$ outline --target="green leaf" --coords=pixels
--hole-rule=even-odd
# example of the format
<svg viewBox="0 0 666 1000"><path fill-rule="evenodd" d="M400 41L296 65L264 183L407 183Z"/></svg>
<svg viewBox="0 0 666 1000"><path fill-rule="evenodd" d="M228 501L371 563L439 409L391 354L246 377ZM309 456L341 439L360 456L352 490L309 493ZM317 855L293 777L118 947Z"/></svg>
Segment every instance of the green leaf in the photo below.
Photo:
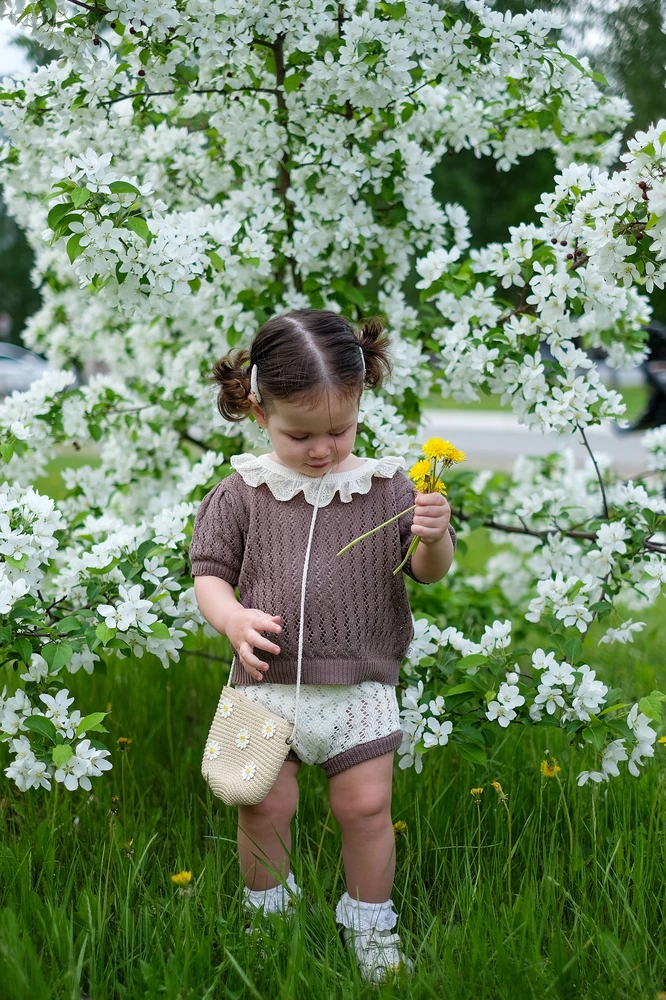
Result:
<svg viewBox="0 0 666 1000"><path fill-rule="evenodd" d="M286 93L290 93L296 91L301 85L303 78L303 73L297 72L292 74L284 78L284 89Z"/></svg>
<svg viewBox="0 0 666 1000"><path fill-rule="evenodd" d="M69 661L73 654L73 648L66 642L55 643L46 644L41 650L41 654L48 664L50 674L57 674Z"/></svg>
<svg viewBox="0 0 666 1000"><path fill-rule="evenodd" d="M392 19L396 20L404 17L406 10L406 4L400 0L398 2L392 3L384 2L379 4L379 8L383 13L387 15Z"/></svg>
<svg viewBox="0 0 666 1000"><path fill-rule="evenodd" d="M21 637L17 637L13 643L21 658L25 664L29 664L32 656L33 648L31 643L27 638Z"/></svg>
<svg viewBox="0 0 666 1000"><path fill-rule="evenodd" d="M53 230L55 230L60 220L70 212L73 207L72 202L66 202L55 205L49 212L47 218L47 225Z"/></svg>
<svg viewBox="0 0 666 1000"><path fill-rule="evenodd" d="M73 616L69 616L57 622L57 628L59 633L67 633L79 630L81 626L80 620Z"/></svg>
<svg viewBox="0 0 666 1000"><path fill-rule="evenodd" d="M52 721L44 716L40 715L32 715L24 717L23 723L26 727L39 735L43 736L55 742L56 734L56 728Z"/></svg>
<svg viewBox="0 0 666 1000"><path fill-rule="evenodd" d="M88 201L91 199L91 193L87 188L83 187L84 188L77 188L71 193L71 197L74 207L78 209Z"/></svg>
<svg viewBox="0 0 666 1000"><path fill-rule="evenodd" d="M575 637L574 638L567 640L564 645L564 652L570 664L574 665L583 653L583 646L581 640Z"/></svg>
<svg viewBox="0 0 666 1000"><path fill-rule="evenodd" d="M103 644L105 644L116 635L116 628L109 628L103 621L97 625L95 630L96 636L100 639Z"/></svg>
<svg viewBox="0 0 666 1000"><path fill-rule="evenodd" d="M207 255L216 271L220 272L224 270L224 265L222 260L216 252L212 251L208 251Z"/></svg>
<svg viewBox="0 0 666 1000"><path fill-rule="evenodd" d="M487 657L483 654L471 654L460 659L457 665L459 668L464 670L477 667L487 663Z"/></svg>
<svg viewBox="0 0 666 1000"><path fill-rule="evenodd" d="M459 749L461 756L465 759L475 764L485 764L487 760L485 752L479 747L471 745L462 744Z"/></svg>
<svg viewBox="0 0 666 1000"><path fill-rule="evenodd" d="M601 751L605 745L606 739L606 734L607 730L605 725L597 725L590 727L585 727L581 734L584 740L594 746L597 751Z"/></svg>
<svg viewBox="0 0 666 1000"><path fill-rule="evenodd" d="M446 690L445 698L447 698L462 694L477 692L477 686L469 682L463 682L463 683L456 685L451 688Z"/></svg>
<svg viewBox="0 0 666 1000"><path fill-rule="evenodd" d="M104 712L96 712L90 714L82 719L81 720L78 725L75 734L77 737L86 732L91 731L109 731L98 726L108 713Z"/></svg>
<svg viewBox="0 0 666 1000"><path fill-rule="evenodd" d="M153 235L144 219L139 216L130 216L125 221L124 226L137 234L148 246L152 242Z"/></svg>
<svg viewBox="0 0 666 1000"><path fill-rule="evenodd" d="M596 71L591 73L593 81L602 85L608 85L608 80L600 73Z"/></svg>
<svg viewBox="0 0 666 1000"><path fill-rule="evenodd" d="M95 441L99 441L102 436L102 430L100 426L96 424L89 424L89 431L91 436Z"/></svg>
<svg viewBox="0 0 666 1000"><path fill-rule="evenodd" d="M562 52L563 57L579 70L583 74L586 76L590 75L589 71L587 71L576 57L571 54L566 52Z"/></svg>
<svg viewBox="0 0 666 1000"><path fill-rule="evenodd" d="M77 233L70 237L66 244L66 248L70 263L73 263L80 255L84 253L85 248L80 246L80 241L83 234Z"/></svg>
<svg viewBox="0 0 666 1000"><path fill-rule="evenodd" d="M482 748L485 746L485 742L483 734L477 729L474 726L466 724L461 724L456 726L453 734L457 737L461 736Z"/></svg>
<svg viewBox="0 0 666 1000"><path fill-rule="evenodd" d="M650 695L640 699L638 705L640 711L649 718L660 723L662 720L662 702L665 698L660 691L654 690Z"/></svg>
<svg viewBox="0 0 666 1000"><path fill-rule="evenodd" d="M109 188L112 193L132 193L136 195L140 195L140 191L131 183L124 181L114 181L109 184Z"/></svg>
<svg viewBox="0 0 666 1000"><path fill-rule="evenodd" d="M64 743L53 746L52 750L52 758L55 765L61 766L73 756L73 750L70 744Z"/></svg>
<svg viewBox="0 0 666 1000"><path fill-rule="evenodd" d="M168 639L172 637L167 626L162 622L154 622L150 630L150 634L159 639Z"/></svg>

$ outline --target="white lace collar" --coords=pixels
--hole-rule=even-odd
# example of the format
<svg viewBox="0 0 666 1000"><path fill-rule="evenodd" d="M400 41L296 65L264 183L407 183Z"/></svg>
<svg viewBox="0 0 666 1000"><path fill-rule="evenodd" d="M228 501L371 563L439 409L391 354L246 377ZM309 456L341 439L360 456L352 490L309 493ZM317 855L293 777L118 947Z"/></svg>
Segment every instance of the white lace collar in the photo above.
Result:
<svg viewBox="0 0 666 1000"><path fill-rule="evenodd" d="M244 453L230 457L230 463L248 485L255 487L265 482L275 498L284 501L289 500L302 490L306 501L313 506L320 487L320 477L312 477L283 465L266 455L257 456ZM350 502L354 493L367 494L371 488L373 476L392 478L397 470L406 467L405 459L400 456L387 455L380 459L367 457L362 465L352 470L328 474L319 497L318 507L327 506L337 492L342 502Z"/></svg>

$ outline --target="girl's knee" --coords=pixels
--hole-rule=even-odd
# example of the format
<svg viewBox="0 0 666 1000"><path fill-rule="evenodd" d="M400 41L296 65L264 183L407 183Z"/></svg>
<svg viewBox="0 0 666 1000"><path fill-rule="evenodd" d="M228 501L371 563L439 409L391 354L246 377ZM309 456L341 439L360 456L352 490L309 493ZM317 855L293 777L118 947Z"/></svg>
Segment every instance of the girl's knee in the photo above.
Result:
<svg viewBox="0 0 666 1000"><path fill-rule="evenodd" d="M359 789L352 794L337 794L331 786L330 802L331 810L341 828L352 823L362 823L381 822L390 817L391 807L391 789L377 788Z"/></svg>
<svg viewBox="0 0 666 1000"><path fill-rule="evenodd" d="M239 823L242 827L243 822L265 822L270 821L277 826L290 823L295 814L298 802L299 790L295 770L293 766L287 770L283 769L275 783L261 802L253 805L239 805Z"/></svg>

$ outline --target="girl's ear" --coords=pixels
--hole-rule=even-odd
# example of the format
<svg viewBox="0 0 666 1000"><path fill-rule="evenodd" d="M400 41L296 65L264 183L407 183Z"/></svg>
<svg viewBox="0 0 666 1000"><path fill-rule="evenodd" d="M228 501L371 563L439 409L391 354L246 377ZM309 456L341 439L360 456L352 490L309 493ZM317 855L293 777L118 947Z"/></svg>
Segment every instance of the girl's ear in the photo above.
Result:
<svg viewBox="0 0 666 1000"><path fill-rule="evenodd" d="M248 396L250 403L250 412L260 426L265 427L266 425L266 417L264 411L256 401L254 394L251 392Z"/></svg>

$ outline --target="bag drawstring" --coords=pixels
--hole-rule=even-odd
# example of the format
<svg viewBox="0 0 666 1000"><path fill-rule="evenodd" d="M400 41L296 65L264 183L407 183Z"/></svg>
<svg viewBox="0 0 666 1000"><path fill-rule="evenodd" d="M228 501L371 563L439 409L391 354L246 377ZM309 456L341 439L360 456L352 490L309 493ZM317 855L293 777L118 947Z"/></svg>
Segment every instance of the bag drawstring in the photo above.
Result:
<svg viewBox="0 0 666 1000"><path fill-rule="evenodd" d="M319 502L323 486L323 482L329 474L330 469L321 478L320 486L315 499L304 563L302 579L299 632L295 709L295 713L292 734L286 741L291 747L293 742L298 720L301 672L304 622L304 607L307 575L309 564L311 545L316 517L319 506ZM236 661L236 654L234 654L227 684L231 684L231 678Z"/></svg>
<svg viewBox="0 0 666 1000"><path fill-rule="evenodd" d="M304 563L302 582L300 613L297 672L294 721L291 737L286 740L288 744L292 746L297 727L299 708L303 639L304 627L304 609L307 574L308 570L313 532L321 494L323 482L329 474L330 469L322 476L320 485L314 505Z"/></svg>

